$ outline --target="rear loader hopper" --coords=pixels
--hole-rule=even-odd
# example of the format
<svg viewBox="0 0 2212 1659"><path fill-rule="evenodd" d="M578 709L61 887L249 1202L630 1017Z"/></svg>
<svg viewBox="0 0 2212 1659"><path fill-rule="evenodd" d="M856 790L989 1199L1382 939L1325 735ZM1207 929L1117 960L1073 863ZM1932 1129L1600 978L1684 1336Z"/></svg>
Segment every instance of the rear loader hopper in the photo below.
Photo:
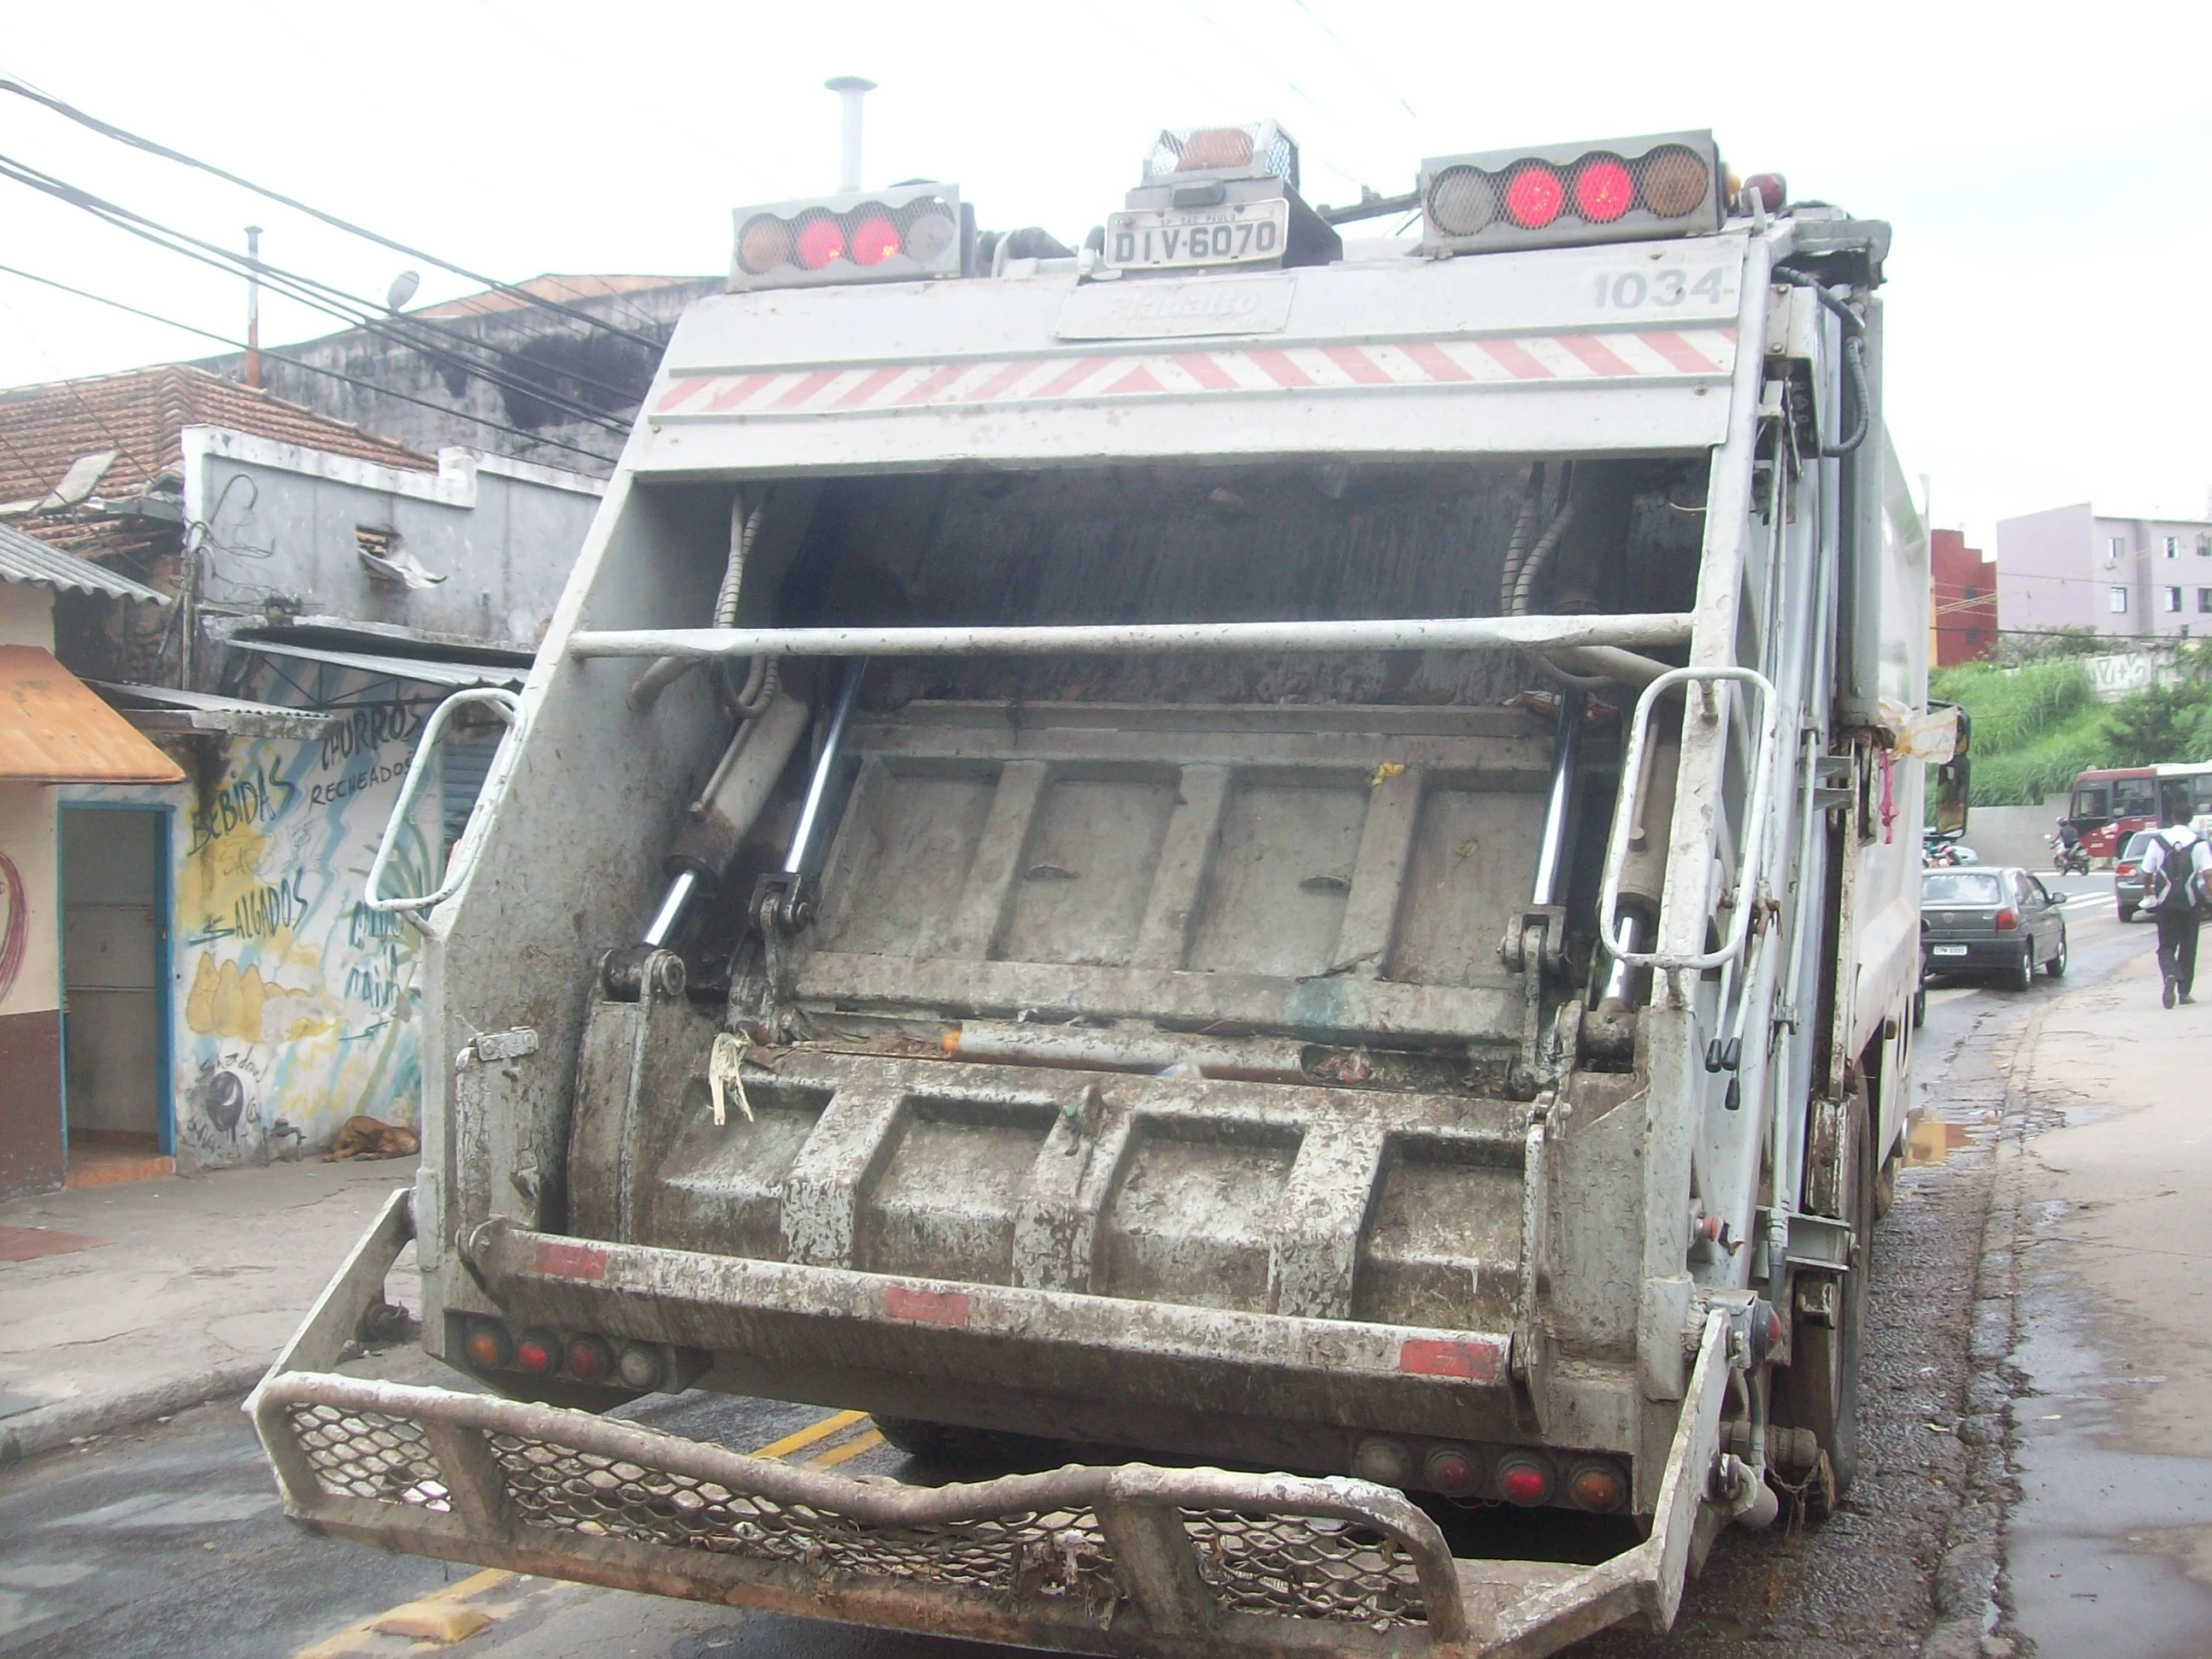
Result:
<svg viewBox="0 0 2212 1659"><path fill-rule="evenodd" d="M1882 227L1731 181L1704 133L1432 160L1409 199L1421 236L1354 242L1298 196L1296 144L1271 123L1163 134L1129 203L1076 254L1036 232L978 236L956 190L930 185L739 213L731 288L682 320L544 645L441 890L370 896L423 933L424 1157L250 1403L294 1517L386 1548L820 1618L1091 1653L1545 1653L1625 1617L1671 1622L1687 1575L1726 1523L1768 1524L1784 1492L1818 1518L1853 1476L1859 1336L1876 1206L1899 1133L1916 974L1928 558L1880 421ZM897 1479L793 1467L595 1414L641 1394L694 1387L865 1410L911 1460ZM484 1391L409 1387L339 1375L335 1364L410 1239L424 1274L424 1346Z"/></svg>

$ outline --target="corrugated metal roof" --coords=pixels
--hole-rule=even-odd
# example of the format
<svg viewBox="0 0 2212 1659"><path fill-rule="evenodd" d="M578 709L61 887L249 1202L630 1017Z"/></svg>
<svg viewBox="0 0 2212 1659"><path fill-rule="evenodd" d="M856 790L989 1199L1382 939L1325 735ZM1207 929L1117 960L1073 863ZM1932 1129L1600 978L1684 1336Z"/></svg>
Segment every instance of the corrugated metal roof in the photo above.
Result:
<svg viewBox="0 0 2212 1659"><path fill-rule="evenodd" d="M184 782L184 772L96 694L40 647L0 645L0 781L30 783L174 784Z"/></svg>
<svg viewBox="0 0 2212 1659"><path fill-rule="evenodd" d="M101 594L159 604L171 604L170 597L101 566L52 546L0 523L0 580L41 585L52 589Z"/></svg>
<svg viewBox="0 0 2212 1659"><path fill-rule="evenodd" d="M223 697L179 689L92 680L87 682L120 711L127 722L140 732L168 736L205 737L229 735L313 741L323 736L343 718L332 714Z"/></svg>
<svg viewBox="0 0 2212 1659"><path fill-rule="evenodd" d="M231 649L326 664L417 683L454 688L493 687L520 689L528 674L527 666L510 667L345 651L252 637L228 640Z"/></svg>

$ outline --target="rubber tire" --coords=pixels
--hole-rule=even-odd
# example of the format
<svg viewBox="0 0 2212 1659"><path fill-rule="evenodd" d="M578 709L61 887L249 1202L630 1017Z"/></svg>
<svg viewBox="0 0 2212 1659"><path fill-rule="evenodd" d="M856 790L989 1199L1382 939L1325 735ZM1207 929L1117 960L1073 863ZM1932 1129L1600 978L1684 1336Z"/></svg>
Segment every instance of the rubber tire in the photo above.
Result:
<svg viewBox="0 0 2212 1659"><path fill-rule="evenodd" d="M2117 917L2120 923L2125 924L2133 922L2136 914L2136 906L2116 905Z"/></svg>
<svg viewBox="0 0 2212 1659"><path fill-rule="evenodd" d="M1816 1325L1793 1312L1792 1364L1775 1375L1780 1413L1791 1426L1810 1428L1828 1454L1837 1499L1847 1495L1860 1463L1858 1408L1868 1284L1872 1263L1878 1180L1872 1178L1872 1132L1864 1087L1853 1092L1847 1129L1852 1151L1846 1174L1846 1205L1856 1233L1851 1271L1840 1278L1839 1316L1834 1328ZM1832 1509L1817 1481L1805 1489L1805 1518L1816 1523L1827 1519Z"/></svg>
<svg viewBox="0 0 2212 1659"><path fill-rule="evenodd" d="M2016 963L2004 976L2000 982L2007 988L2016 991L2027 991L2032 987L2034 967L2030 946L2023 943Z"/></svg>
<svg viewBox="0 0 2212 1659"><path fill-rule="evenodd" d="M2068 943L2066 934L2062 931L2057 952L2042 964L2047 975L2054 979L2063 978L2067 970L2068 960Z"/></svg>
<svg viewBox="0 0 2212 1659"><path fill-rule="evenodd" d="M1912 1005L1912 1025L1915 1030L1923 1029L1927 1015L1927 995L1925 981L1917 988Z"/></svg>

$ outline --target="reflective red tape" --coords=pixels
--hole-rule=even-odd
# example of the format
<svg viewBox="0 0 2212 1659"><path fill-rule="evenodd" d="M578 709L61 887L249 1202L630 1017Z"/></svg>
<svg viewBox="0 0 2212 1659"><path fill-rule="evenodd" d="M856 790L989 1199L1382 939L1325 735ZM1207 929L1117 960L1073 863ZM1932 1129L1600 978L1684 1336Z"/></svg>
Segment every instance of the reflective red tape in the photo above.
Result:
<svg viewBox="0 0 2212 1659"><path fill-rule="evenodd" d="M606 1275L607 1258L603 1248L585 1244L541 1242L535 1247L535 1270L544 1276L596 1281L603 1281Z"/></svg>
<svg viewBox="0 0 2212 1659"><path fill-rule="evenodd" d="M900 1320L965 1329L969 1319L969 1297L963 1292L931 1292L893 1286L885 1289L883 1303L886 1316Z"/></svg>
<svg viewBox="0 0 2212 1659"><path fill-rule="evenodd" d="M1495 1344L1432 1339L1409 1339L1401 1344L1397 1369L1401 1374L1456 1379L1485 1382L1497 1381L1499 1354Z"/></svg>

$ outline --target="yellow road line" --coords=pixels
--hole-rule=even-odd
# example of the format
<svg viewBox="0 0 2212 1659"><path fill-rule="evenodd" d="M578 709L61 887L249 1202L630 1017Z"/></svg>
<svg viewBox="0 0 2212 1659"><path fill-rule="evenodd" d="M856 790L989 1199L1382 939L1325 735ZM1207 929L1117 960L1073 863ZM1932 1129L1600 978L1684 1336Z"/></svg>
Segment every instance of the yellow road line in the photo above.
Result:
<svg viewBox="0 0 2212 1659"><path fill-rule="evenodd" d="M880 1430L871 1427L864 1432L828 1451L806 1460L809 1467L826 1468L842 1462L884 1443L884 1437Z"/></svg>
<svg viewBox="0 0 2212 1659"><path fill-rule="evenodd" d="M839 1411L755 1450L751 1455L774 1458L811 1446L864 1420L867 1413L856 1410ZM291 1659L347 1659L358 1652L356 1644L372 1636L374 1624L397 1609L385 1609L293 1654ZM518 1575L504 1569L485 1569L425 1595L410 1597L404 1605L429 1601L461 1600L509 1581ZM832 1466L883 1442L881 1432L871 1428L810 1461L811 1466Z"/></svg>
<svg viewBox="0 0 2212 1659"><path fill-rule="evenodd" d="M779 1458L823 1440L862 1420L866 1414L855 1409L835 1413L754 1451L752 1455L765 1458Z"/></svg>

